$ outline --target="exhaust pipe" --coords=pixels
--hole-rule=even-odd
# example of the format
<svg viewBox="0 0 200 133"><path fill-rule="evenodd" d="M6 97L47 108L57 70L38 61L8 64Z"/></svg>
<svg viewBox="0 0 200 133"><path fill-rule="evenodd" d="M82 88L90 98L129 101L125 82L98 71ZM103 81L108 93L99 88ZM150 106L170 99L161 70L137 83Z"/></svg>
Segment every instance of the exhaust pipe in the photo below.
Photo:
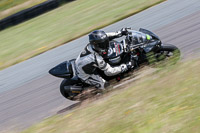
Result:
<svg viewBox="0 0 200 133"><path fill-rule="evenodd" d="M65 86L64 88L66 92L71 93L80 93L84 90L82 86Z"/></svg>

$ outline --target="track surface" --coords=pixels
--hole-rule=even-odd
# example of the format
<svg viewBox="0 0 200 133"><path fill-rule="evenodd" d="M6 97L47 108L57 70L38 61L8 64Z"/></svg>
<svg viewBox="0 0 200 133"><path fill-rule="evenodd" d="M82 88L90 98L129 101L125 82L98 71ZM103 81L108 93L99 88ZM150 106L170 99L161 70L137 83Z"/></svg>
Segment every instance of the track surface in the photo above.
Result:
<svg viewBox="0 0 200 133"><path fill-rule="evenodd" d="M60 94L59 89L59 85L62 79L55 78L47 74L47 71L52 67L63 61L76 58L78 54L88 42L87 35L76 40L59 47L26 61L13 66L0 72L0 131L7 129L11 130L14 129L21 130L45 118L50 116L75 103L64 99ZM138 30L141 27L149 29L158 34L164 42L175 44L177 46L181 49L183 59L198 57L200 56L200 46L199 42L200 28L200 1L198 0L177 0L169 0L128 18L104 28L105 31L115 31L120 29L123 27L131 27Z"/></svg>

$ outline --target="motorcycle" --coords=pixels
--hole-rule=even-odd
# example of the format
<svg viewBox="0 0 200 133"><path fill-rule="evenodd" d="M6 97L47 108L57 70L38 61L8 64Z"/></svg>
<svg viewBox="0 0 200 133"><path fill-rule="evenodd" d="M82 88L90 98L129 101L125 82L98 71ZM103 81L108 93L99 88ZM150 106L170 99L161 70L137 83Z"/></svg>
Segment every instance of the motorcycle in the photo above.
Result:
<svg viewBox="0 0 200 133"><path fill-rule="evenodd" d="M139 31L146 34L150 35L152 38L149 42L145 43L135 44L134 42L134 38L133 34L135 31L129 28L127 28L128 33L125 38L120 42L119 42L115 40L110 41L109 49L107 54L104 58L107 63L108 63L112 66L117 66L123 63L131 62L135 62L134 63L133 67L130 67L129 70L130 71L137 68L143 63L148 62L148 54L151 53L151 57L153 55L155 59L159 60L160 57L164 55L164 57L169 57L174 56L175 51L180 54L180 50L175 46L170 44L163 44L158 36L152 32L148 30L140 28ZM60 85L60 91L62 95L66 98L70 100L76 100L76 96L81 94L91 86L81 81L76 74L75 59L71 59L73 60L66 61L56 66L50 70L49 71L50 74L57 77L62 78L64 78ZM103 71L97 68L96 72L106 80L110 80L115 78L119 80L122 75L122 74L111 77L106 76Z"/></svg>

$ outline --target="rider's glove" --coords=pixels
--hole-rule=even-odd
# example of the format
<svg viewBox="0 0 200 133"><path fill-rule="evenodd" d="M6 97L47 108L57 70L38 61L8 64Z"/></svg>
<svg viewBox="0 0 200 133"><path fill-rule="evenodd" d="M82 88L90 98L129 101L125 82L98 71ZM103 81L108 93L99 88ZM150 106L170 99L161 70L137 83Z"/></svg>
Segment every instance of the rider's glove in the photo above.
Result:
<svg viewBox="0 0 200 133"><path fill-rule="evenodd" d="M121 71L122 73L127 71L128 69L127 65L125 64L121 64Z"/></svg>
<svg viewBox="0 0 200 133"><path fill-rule="evenodd" d="M135 64L134 60L131 61L126 64L128 69L133 69L134 68L134 64Z"/></svg>
<svg viewBox="0 0 200 133"><path fill-rule="evenodd" d="M120 30L122 35L127 35L128 34L128 30L126 30L131 28L123 28Z"/></svg>

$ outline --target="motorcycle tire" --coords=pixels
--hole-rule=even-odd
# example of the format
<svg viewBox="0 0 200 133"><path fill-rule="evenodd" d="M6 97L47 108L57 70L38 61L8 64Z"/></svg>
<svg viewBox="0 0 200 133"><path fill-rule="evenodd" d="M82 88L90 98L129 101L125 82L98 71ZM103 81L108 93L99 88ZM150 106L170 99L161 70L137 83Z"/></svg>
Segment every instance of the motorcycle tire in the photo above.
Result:
<svg viewBox="0 0 200 133"><path fill-rule="evenodd" d="M180 50L178 49L179 48L171 44L163 44L163 46L162 44L159 50L160 51L156 51L159 53L161 53L161 54L166 56L167 57L171 57L176 56L180 57Z"/></svg>
<svg viewBox="0 0 200 133"><path fill-rule="evenodd" d="M61 95L67 99L72 100L73 100L74 96L74 94L72 94L69 92L71 84L67 79L65 79L61 82L60 87L60 93L63 94Z"/></svg>
<svg viewBox="0 0 200 133"><path fill-rule="evenodd" d="M160 50L161 51L167 51L172 52L176 51L180 53L180 50L175 46L171 44L163 44L165 45L161 45Z"/></svg>

